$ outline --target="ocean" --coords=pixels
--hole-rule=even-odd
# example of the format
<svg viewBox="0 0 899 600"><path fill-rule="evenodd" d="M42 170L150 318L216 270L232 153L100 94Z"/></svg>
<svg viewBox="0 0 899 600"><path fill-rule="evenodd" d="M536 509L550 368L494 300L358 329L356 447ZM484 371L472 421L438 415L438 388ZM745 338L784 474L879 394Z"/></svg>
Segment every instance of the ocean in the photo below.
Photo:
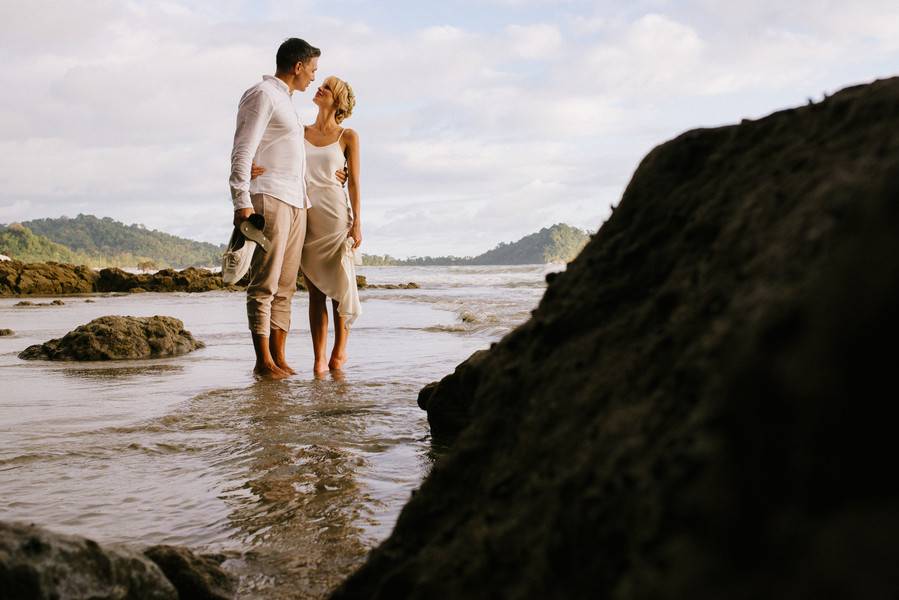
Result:
<svg viewBox="0 0 899 600"><path fill-rule="evenodd" d="M563 267L531 265L518 267L358 267L371 284L418 283L419 289L361 289L363 313L351 332L348 362L342 374L313 378L305 291L296 294L287 358L299 374L284 381L258 381L252 374L253 354L246 325L244 294L223 292L114 295L63 297L64 306L14 307L20 299L0 298L0 327L17 331L13 337L0 337L0 520L32 522L59 532L88 536L99 542L185 545L196 551L226 554L225 568L240 577L240 598L321 598L365 560L367 552L388 536L403 506L442 450L431 441L425 413L415 404L419 388L446 375L473 352L487 347L526 319L545 291L545 274ZM207 347L175 359L81 363L22 361L16 355L26 347L61 335L101 315L174 316Z"/></svg>

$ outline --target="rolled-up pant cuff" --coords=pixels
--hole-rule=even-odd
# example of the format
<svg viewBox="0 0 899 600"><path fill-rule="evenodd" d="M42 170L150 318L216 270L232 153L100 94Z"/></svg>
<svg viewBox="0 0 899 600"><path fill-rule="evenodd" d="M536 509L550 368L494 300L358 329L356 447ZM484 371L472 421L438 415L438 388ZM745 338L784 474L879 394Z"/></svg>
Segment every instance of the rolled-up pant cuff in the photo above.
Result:
<svg viewBox="0 0 899 600"><path fill-rule="evenodd" d="M291 301L295 292L306 226L306 216L305 209L293 206L267 195L257 194L251 196L255 212L265 217L264 233L272 243L267 253L257 246L251 263L250 280L247 290L247 311L249 327L252 333L268 337L272 328L289 331L291 320Z"/></svg>

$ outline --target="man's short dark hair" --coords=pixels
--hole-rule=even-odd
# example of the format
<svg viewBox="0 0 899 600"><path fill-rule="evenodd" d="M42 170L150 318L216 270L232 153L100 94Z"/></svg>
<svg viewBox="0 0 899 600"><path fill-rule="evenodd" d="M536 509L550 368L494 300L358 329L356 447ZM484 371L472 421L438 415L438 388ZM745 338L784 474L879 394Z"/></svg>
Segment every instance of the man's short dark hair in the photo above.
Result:
<svg viewBox="0 0 899 600"><path fill-rule="evenodd" d="M277 71L281 73L289 72L293 70L297 62L301 62L305 63L313 57L319 57L321 54L321 50L312 46L304 40L297 38L289 38L282 43L277 52L276 59Z"/></svg>

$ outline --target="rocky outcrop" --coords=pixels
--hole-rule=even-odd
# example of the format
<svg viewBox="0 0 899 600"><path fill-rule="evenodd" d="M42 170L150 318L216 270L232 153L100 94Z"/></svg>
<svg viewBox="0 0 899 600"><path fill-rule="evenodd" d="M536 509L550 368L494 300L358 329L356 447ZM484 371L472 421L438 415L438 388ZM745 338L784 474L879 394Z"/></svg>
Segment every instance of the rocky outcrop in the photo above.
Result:
<svg viewBox="0 0 899 600"><path fill-rule="evenodd" d="M117 268L106 268L96 272L87 267L54 263L23 263L16 261L0 261L0 296L35 295L45 295L125 292L130 293L153 292L204 292L218 290L241 290L248 284L248 277L244 277L235 287L223 285L221 274L201 268L190 267L180 271L165 269L152 273L133 274ZM415 283L379 286L390 288L418 288ZM357 275L357 286L361 289L368 287L365 276ZM305 283L301 274L297 282L297 289L305 290Z"/></svg>
<svg viewBox="0 0 899 600"><path fill-rule="evenodd" d="M178 600L179 593L156 564L136 551L119 546L101 546L86 538L53 533L32 525L0 522L0 588L4 598L29 599L73 598L155 600Z"/></svg>
<svg viewBox="0 0 899 600"><path fill-rule="evenodd" d="M107 268L101 270L95 287L96 292L132 292L137 291L168 292L201 292L224 289L221 275L205 269L191 267L180 271L176 271L172 269L164 269L151 274L132 274L117 268Z"/></svg>
<svg viewBox="0 0 899 600"><path fill-rule="evenodd" d="M15 334L14 330L6 328L0 328L0 337L3 337L12 336Z"/></svg>
<svg viewBox="0 0 899 600"><path fill-rule="evenodd" d="M186 330L180 320L165 316L143 317L117 316L103 316L79 327L59 339L54 339L42 344L31 346L18 355L21 359L66 360L86 361L161 358L181 355L205 346L202 342L195 340L190 332Z"/></svg>
<svg viewBox="0 0 899 600"><path fill-rule="evenodd" d="M844 90L825 101L735 126L691 131L654 149L641 163L615 212L566 271L554 276L532 319L421 395L433 432L456 440L402 512L392 534L333 598L614 598L618 600L665 598L887 598L899 588L895 559L899 549L899 481L890 474L899 448L892 416L894 345L899 329L899 78Z"/></svg>
<svg viewBox="0 0 899 600"><path fill-rule="evenodd" d="M483 364L489 355L489 351L482 350L475 353L455 369L454 373L440 381L426 385L418 394L418 406L427 411L430 426L434 435L451 438L469 424L473 417L471 410L471 391L477 388L483 372Z"/></svg>
<svg viewBox="0 0 899 600"><path fill-rule="evenodd" d="M8 261L0 261L0 296L27 295L52 295L90 293L95 291L94 285L98 277L97 273L88 267L49 262L45 263L24 263L13 260Z"/></svg>
<svg viewBox="0 0 899 600"><path fill-rule="evenodd" d="M0 522L0 590L3 598L16 599L84 598L101 599L170 600L229 600L235 596L236 581L219 567L223 556L198 555L183 547L153 546L141 552L121 545L112 544L102 545L84 537L58 534L33 525Z"/></svg>

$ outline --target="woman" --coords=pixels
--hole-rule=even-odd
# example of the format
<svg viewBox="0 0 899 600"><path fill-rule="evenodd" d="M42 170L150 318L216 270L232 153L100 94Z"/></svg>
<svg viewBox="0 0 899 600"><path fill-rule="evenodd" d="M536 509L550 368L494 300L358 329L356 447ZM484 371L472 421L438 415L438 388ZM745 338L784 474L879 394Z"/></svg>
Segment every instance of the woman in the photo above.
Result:
<svg viewBox="0 0 899 600"><path fill-rule="evenodd" d="M355 97L349 84L332 75L325 79L312 99L319 109L314 124L305 127L306 175L307 190L313 206L307 210L307 227L300 265L309 295L309 316L314 355L314 373L320 374L328 370L340 370L347 359L347 344L350 326L361 313L355 275L354 256L362 241L360 211L359 172L359 136L354 130L341 127L341 123L350 116L355 105ZM330 358L326 359L328 325L327 298L332 298L335 339ZM341 185L334 177L335 170L348 169L349 203ZM253 165L253 175L262 174L264 167Z"/></svg>

